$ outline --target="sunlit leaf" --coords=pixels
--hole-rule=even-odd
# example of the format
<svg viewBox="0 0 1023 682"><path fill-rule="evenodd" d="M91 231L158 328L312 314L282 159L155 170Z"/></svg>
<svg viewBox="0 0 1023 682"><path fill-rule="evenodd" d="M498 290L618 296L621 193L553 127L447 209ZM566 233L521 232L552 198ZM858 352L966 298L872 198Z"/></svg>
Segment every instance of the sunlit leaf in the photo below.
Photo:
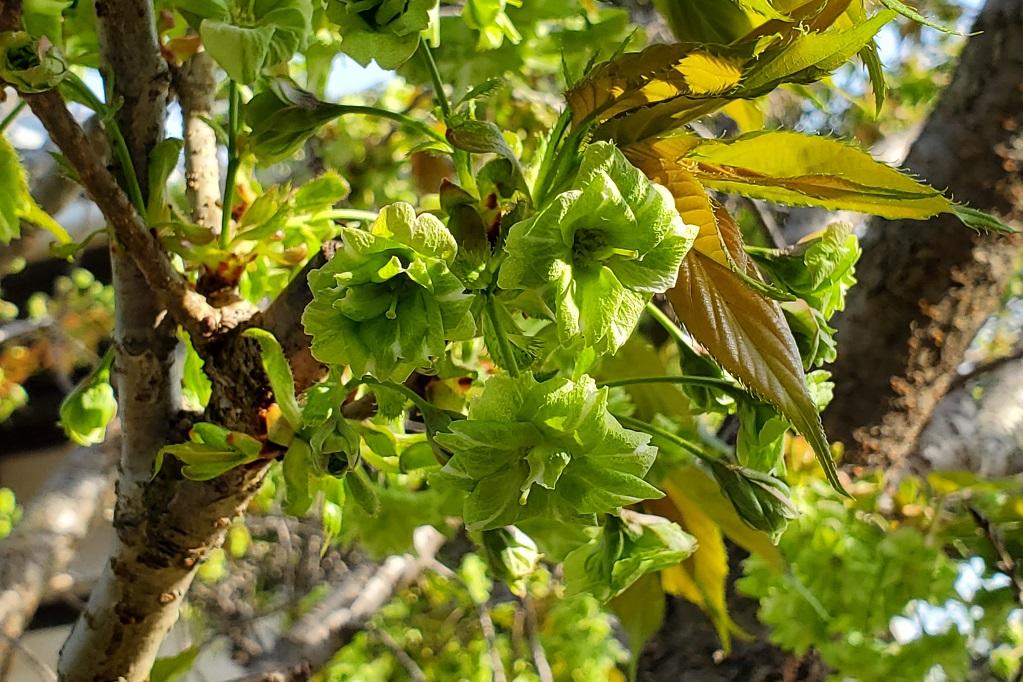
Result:
<svg viewBox="0 0 1023 682"><path fill-rule="evenodd" d="M720 365L762 399L774 405L811 444L829 480L836 489L843 490L815 404L806 389L802 360L794 339L779 305L750 289L735 272L693 249L687 256L679 272L679 283L666 294L679 319L698 342L704 346Z"/></svg>
<svg viewBox="0 0 1023 682"><path fill-rule="evenodd" d="M258 328L251 328L244 331L243 336L254 339L259 344L263 366L271 385L275 399L280 407L283 414L293 428L299 428L303 422L300 408L296 399L293 375L289 364L279 343L273 335L266 331Z"/></svg>
<svg viewBox="0 0 1023 682"><path fill-rule="evenodd" d="M57 222L38 206L30 194L25 170L19 161L18 154L5 137L0 137L0 243L6 244L20 235L20 220L27 220L52 233L60 244L67 244L72 241L69 235Z"/></svg>
<svg viewBox="0 0 1023 682"><path fill-rule="evenodd" d="M658 483L664 490L670 500L685 499L698 506L699 510L710 517L730 540L751 553L759 556L773 567L782 570L784 563L781 554L766 533L752 528L740 518L714 479L698 467L690 465L671 468Z"/></svg>
<svg viewBox="0 0 1023 682"><path fill-rule="evenodd" d="M684 498L677 501L667 498L644 505L649 511L673 520L696 539L697 549L689 558L662 571L662 586L666 592L685 598L701 608L713 622L725 651L729 651L732 624L727 612L726 595L726 584L728 573L728 558L721 530L697 505Z"/></svg>

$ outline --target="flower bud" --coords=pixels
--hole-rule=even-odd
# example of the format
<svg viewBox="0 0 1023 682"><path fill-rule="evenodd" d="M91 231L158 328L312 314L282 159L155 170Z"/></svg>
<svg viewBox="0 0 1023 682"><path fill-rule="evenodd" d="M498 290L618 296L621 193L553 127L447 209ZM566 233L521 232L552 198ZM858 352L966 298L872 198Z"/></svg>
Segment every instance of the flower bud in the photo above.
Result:
<svg viewBox="0 0 1023 682"><path fill-rule="evenodd" d="M775 543L779 539L789 520L795 518L798 513L788 496L789 488L783 481L769 474L739 466L714 461L711 465L713 474L724 492L741 518L751 526L769 534Z"/></svg>
<svg viewBox="0 0 1023 682"><path fill-rule="evenodd" d="M40 93L56 87L67 73L68 65L62 53L46 39L37 39L24 31L0 33L0 79L6 82L22 93Z"/></svg>

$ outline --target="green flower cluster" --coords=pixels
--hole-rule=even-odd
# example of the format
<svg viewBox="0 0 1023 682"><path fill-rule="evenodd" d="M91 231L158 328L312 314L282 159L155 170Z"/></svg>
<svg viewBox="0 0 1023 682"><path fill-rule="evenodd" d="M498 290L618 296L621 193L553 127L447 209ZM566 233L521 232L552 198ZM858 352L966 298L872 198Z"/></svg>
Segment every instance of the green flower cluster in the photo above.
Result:
<svg viewBox="0 0 1023 682"><path fill-rule="evenodd" d="M37 93L52 89L58 85L68 71L68 63L62 54L53 46L39 40L24 31L0 33L0 81L7 83L22 93Z"/></svg>
<svg viewBox="0 0 1023 682"><path fill-rule="evenodd" d="M342 247L325 266L308 274L313 297L303 316L303 326L312 339L312 355L325 364L348 365L355 375L371 374L381 380L403 381L416 367L430 367L431 359L443 354L446 341L471 337L475 327L468 313L472 298L464 293L464 285L448 269L457 252L456 242L445 226L431 214L416 215L411 205L400 203L385 207L369 230L341 228Z"/></svg>
<svg viewBox="0 0 1023 682"><path fill-rule="evenodd" d="M488 379L481 395L470 405L468 419L451 423L451 433L438 434L434 439L454 455L441 471L441 477L469 490L464 506L464 518L469 531L497 528L541 515L573 517L611 512L644 499L660 498L663 493L642 479L656 458L656 448L649 445L650 436L623 428L608 411L608 389L597 389L593 380L584 376L579 382L557 377L540 383L529 373L516 378L497 376Z"/></svg>
<svg viewBox="0 0 1023 682"><path fill-rule="evenodd" d="M650 296L674 287L679 267L694 240L698 228L685 224L675 209L671 195L632 166L614 145L601 142L586 147L573 189L560 194L535 216L512 227L505 246L508 256L500 268L499 285L506 289L542 288L549 305L555 310L559 340L568 347L580 339L600 353L616 351L629 338Z"/></svg>

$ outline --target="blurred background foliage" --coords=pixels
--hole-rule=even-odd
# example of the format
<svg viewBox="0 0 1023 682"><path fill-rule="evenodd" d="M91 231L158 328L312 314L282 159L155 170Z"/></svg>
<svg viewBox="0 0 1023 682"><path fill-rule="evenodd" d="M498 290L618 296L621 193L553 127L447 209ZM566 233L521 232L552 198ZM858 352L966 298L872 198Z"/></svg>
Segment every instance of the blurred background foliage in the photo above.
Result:
<svg viewBox="0 0 1023 682"><path fill-rule="evenodd" d="M774 549L751 537L734 515L697 514L699 481L694 473L666 509L700 540L698 553L651 588L651 605L666 591L697 602L717 627L725 653L731 638L746 636L728 617L725 591L728 569L726 538L750 552L737 588L756 601L773 642L798 655L814 648L840 680L1019 680L1023 643L1019 574L1011 578L1013 557L1023 557L1023 481L950 473L858 480L853 501L838 497L823 481L803 440L768 433L765 424L759 447L782 448L799 514ZM559 573L540 565L513 594L465 543L455 543L439 565L405 590L342 648L317 680L625 680L639 654L628 646L656 631L662 614L617 614L587 597L565 597ZM409 549L413 527L436 518L442 525L446 501L413 494L422 481L391 464L425 438L383 418L366 440L382 472L379 517L370 518L347 504L339 537L323 537L321 520L280 517L280 470L271 474L245 523L232 526L226 546L204 565L187 611L195 643L203 644L226 632L232 656L242 662L261 653L257 620L270 615L293 622L345 574L345 564ZM563 104L557 94L591 63L670 35L649 2L634 0L604 3L593 0L468 0L440 3L436 57L441 74L479 119L494 121L527 166L535 162ZM899 20L878 36L889 92L879 112L862 64L852 62L821 83L780 89L752 105L736 105L700 124L711 136L778 127L849 137L897 163L949 79L965 37ZM30 400L34 377L46 376L65 394L102 356L113 324L111 292L102 265L91 270L80 253L77 266L64 268L42 294L23 275L36 265L23 255L5 259L0 322L0 421L15 418ZM293 160L258 169L246 180L251 203L275 182L303 183L332 170L351 188L343 208L368 211L397 200L434 208L441 181L455 174L450 162L408 131L385 119L347 115L325 125ZM391 72L332 57L344 44L334 28L322 21L299 63L306 87L324 100L379 107L421 119L433 106L429 74L416 59ZM671 385L613 393L620 409L675 433L704 439L736 437L735 404L699 404L700 395ZM602 367L602 378L701 372L697 362L655 328ZM1018 279L970 354L974 365L1011 352L1020 344L1022 280ZM750 202L734 208L749 243L768 246L821 218ZM937 22L967 32L977 1L921 0L914 6ZM271 298L311 255L303 250L272 273L250 272L252 300ZM438 380L427 389L457 410L468 399L457 383ZM18 521L18 509L10 491L0 488L0 538ZM165 25L168 50L184 46L184 27L168 10ZM67 50L86 66L97 46L71 42ZM13 139L32 140L31 124L18 120L12 126ZM349 542L356 534L372 540L360 547ZM687 464L689 454L677 452L674 464Z"/></svg>

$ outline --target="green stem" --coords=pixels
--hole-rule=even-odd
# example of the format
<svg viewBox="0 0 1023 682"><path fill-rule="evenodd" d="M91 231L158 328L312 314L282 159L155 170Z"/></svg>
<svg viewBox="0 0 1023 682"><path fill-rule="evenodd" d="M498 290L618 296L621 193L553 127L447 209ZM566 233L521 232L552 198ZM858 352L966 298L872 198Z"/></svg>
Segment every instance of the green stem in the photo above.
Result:
<svg viewBox="0 0 1023 682"><path fill-rule="evenodd" d="M420 41L420 49L423 54L431 79L433 85L435 98L445 119L449 118L451 114L451 108L444 89L442 80L436 63L429 45L425 41Z"/></svg>
<svg viewBox="0 0 1023 682"><path fill-rule="evenodd" d="M405 384L384 381L380 381L370 376L365 376L356 380L354 384L359 384L367 386L375 386L392 390L399 392L404 396L424 413L437 409L422 397Z"/></svg>
<svg viewBox="0 0 1023 682"><path fill-rule="evenodd" d="M222 205L222 217L219 244L221 248L225 250L229 247L231 239L231 223L236 181L240 163L237 148L237 139L239 128L239 121L240 95L235 81L229 79L228 84L229 119L228 126L228 161Z"/></svg>
<svg viewBox="0 0 1023 682"><path fill-rule="evenodd" d="M403 113L391 111L385 109L369 106L336 104L332 106L339 116L347 114L358 114L388 119L398 122L404 126L415 130L445 145L449 144L443 134L435 130L425 123L412 118Z"/></svg>
<svg viewBox="0 0 1023 682"><path fill-rule="evenodd" d="M114 111L96 97L84 82L73 71L68 71L65 76L64 81L80 99L100 117L104 128L112 144L112 149L123 174L129 197L139 214L140 218L144 219L147 213L146 206L136 170L129 151L127 144L115 119Z"/></svg>
<svg viewBox="0 0 1023 682"><path fill-rule="evenodd" d="M663 327L670 337L679 344L683 344L688 347L689 344L679 327L658 307L651 301L646 304L645 309L648 314Z"/></svg>
<svg viewBox="0 0 1023 682"><path fill-rule="evenodd" d="M650 384L665 383L698 386L722 390L732 396L745 394L741 388L727 381L711 377L687 376L652 376L646 377L627 378L601 382L600 386L614 387L638 384Z"/></svg>
<svg viewBox="0 0 1023 682"><path fill-rule="evenodd" d="M534 186L533 194L539 202L547 193L550 173L557 157L556 153L566 130L571 120L571 111L566 108L561 114L552 129L544 155L539 168Z"/></svg>
<svg viewBox="0 0 1023 682"><path fill-rule="evenodd" d="M4 119L0 123L0 135L4 132L23 110L27 106L27 102L22 99L18 103Z"/></svg>
<svg viewBox="0 0 1023 682"><path fill-rule="evenodd" d="M419 49L423 54L427 69L429 71L434 91L434 95L445 123L447 126L452 113L452 109L445 92L442 79L431 49L426 41L421 40ZM478 188L470 167L469 155L465 150L453 149L453 161L456 168L461 186L472 194L478 194Z"/></svg>
<svg viewBox="0 0 1023 682"><path fill-rule="evenodd" d="M541 188L542 192L535 200L539 205L550 194L560 188L567 174L573 169L573 164L577 159L577 151L585 128L577 128L565 139L565 143L559 148L560 153L556 155L553 171L545 181L545 186Z"/></svg>
<svg viewBox="0 0 1023 682"><path fill-rule="evenodd" d="M718 457L711 455L687 440L666 430L644 421L628 416L613 414L614 418L624 426L647 433L653 437L667 441L698 458L706 462L718 461Z"/></svg>
<svg viewBox="0 0 1023 682"><path fill-rule="evenodd" d="M494 329L496 340L501 352L505 357L507 362L506 371L513 377L519 377L519 370L515 354L513 345L507 335L498 313L494 296L490 293L486 298L486 312Z"/></svg>

